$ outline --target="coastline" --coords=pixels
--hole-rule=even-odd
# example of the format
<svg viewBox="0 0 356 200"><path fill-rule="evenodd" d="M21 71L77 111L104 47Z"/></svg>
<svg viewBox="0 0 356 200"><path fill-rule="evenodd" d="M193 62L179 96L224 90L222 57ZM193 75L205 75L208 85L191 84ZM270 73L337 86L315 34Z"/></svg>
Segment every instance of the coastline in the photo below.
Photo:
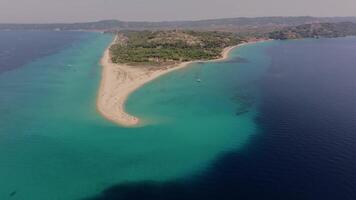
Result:
<svg viewBox="0 0 356 200"><path fill-rule="evenodd" d="M220 58L212 60L200 61L199 60L186 62L171 66L166 66L162 68L155 70L120 64L112 63L109 49L116 40L116 37L105 51L100 62L102 69L101 80L97 100L97 109L102 116L111 121L125 127L133 127L140 124L140 119L127 113L125 110L125 103L130 94L147 83L163 75L168 73L185 67L192 63L199 62L215 62L224 60L228 58L230 52L235 48L252 43L261 42L257 41L242 43L235 46L228 47L223 50Z"/></svg>

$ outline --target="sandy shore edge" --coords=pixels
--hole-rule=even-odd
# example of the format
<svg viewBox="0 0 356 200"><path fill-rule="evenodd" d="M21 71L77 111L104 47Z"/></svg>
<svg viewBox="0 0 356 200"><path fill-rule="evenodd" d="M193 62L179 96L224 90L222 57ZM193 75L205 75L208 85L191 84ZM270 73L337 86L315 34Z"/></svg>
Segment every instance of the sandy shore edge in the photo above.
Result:
<svg viewBox="0 0 356 200"><path fill-rule="evenodd" d="M106 119L125 127L133 127L139 125L140 119L127 113L125 110L125 103L129 95L136 90L145 84L163 75L175 70L183 68L194 62L212 62L221 61L227 59L231 50L237 47L256 42L242 43L238 45L225 48L222 52L221 58L213 60L184 62L174 66L169 66L156 70L146 68L142 68L120 64L111 63L110 47L116 41L114 40L105 51L101 59L100 63L102 67L102 72L100 85L97 100L97 109Z"/></svg>

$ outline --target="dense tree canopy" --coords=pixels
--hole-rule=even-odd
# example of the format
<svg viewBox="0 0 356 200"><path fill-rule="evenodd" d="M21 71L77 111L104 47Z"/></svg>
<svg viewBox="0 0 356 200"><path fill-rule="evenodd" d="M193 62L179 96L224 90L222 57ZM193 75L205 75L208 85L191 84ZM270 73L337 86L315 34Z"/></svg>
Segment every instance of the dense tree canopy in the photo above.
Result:
<svg viewBox="0 0 356 200"><path fill-rule="evenodd" d="M243 41L234 33L220 32L207 32L185 31L180 31L174 30L172 31L128 31L119 33L115 44L111 46L112 61L116 63L121 63L137 65L159 65L172 64L184 61L213 59L220 57L222 50L226 47L236 45Z"/></svg>

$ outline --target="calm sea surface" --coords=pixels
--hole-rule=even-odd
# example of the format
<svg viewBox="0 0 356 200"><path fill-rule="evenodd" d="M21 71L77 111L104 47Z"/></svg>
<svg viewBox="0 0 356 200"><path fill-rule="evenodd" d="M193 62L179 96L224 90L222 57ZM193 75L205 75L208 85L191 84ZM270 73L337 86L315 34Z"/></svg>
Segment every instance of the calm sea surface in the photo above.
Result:
<svg viewBox="0 0 356 200"><path fill-rule="evenodd" d="M308 40L260 43L233 50L228 61L213 63L196 63L187 68L171 73L149 83L131 95L127 103L128 111L144 120L145 126L137 128L122 128L103 119L95 110L95 100L100 79L100 67L98 63L104 50L111 41L113 36L94 33L60 32L0 32L0 200L15 199L37 200L60 199L70 200L75 199L107 200L114 199L333 199L356 199L356 193L356 127L356 38Z"/></svg>

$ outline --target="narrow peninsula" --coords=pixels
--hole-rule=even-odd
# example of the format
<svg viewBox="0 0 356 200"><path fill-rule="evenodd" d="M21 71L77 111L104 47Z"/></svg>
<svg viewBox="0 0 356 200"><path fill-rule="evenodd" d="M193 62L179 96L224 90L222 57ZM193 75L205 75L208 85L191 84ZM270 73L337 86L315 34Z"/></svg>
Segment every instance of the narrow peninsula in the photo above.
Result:
<svg viewBox="0 0 356 200"><path fill-rule="evenodd" d="M116 36L114 41L105 52L100 63L103 67L102 78L98 97L97 106L100 113L106 118L123 126L136 126L141 120L125 112L125 102L127 98L131 93L144 84L156 78L173 70L179 69L186 66L191 62L200 61L210 61L214 60L225 59L232 47L246 43L269 39L283 40L309 38L329 38L342 37L356 35L356 24L349 22L338 23L316 23L293 26L262 28L257 30L249 29L245 31L229 32L220 31L186 30L128 30L115 32Z"/></svg>
<svg viewBox="0 0 356 200"><path fill-rule="evenodd" d="M146 83L166 73L182 68L195 61L206 61L219 60L227 58L229 52L233 47L246 42L233 33L221 32L206 32L184 31L173 30L171 31L127 31L117 33L114 41L105 52L101 60L102 70L102 76L97 103L97 107L100 113L106 118L123 126L130 127L139 125L140 119L125 112L125 101L131 93Z"/></svg>

